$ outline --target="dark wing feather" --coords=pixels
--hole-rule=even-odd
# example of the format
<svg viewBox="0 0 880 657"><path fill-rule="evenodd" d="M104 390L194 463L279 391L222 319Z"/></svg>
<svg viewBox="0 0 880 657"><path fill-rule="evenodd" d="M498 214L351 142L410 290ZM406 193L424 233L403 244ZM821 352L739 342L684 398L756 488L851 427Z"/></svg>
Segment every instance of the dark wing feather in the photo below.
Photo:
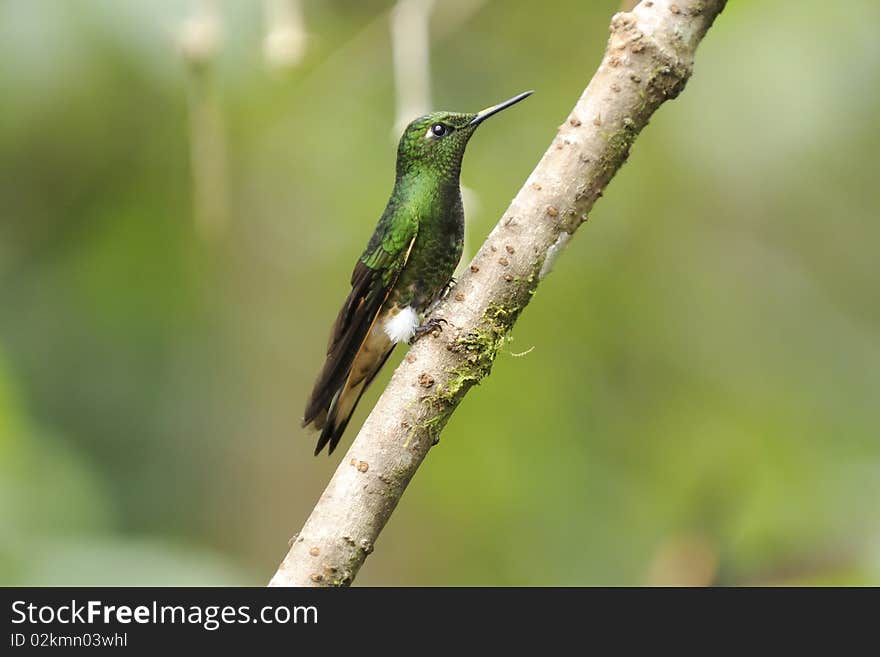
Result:
<svg viewBox="0 0 880 657"><path fill-rule="evenodd" d="M352 288L334 323L329 340L326 360L308 401L304 416L303 427L314 421L316 428L320 428L335 395L345 382L354 359L385 299L391 286L383 280L382 271L371 269L360 260L355 267L351 280Z"/></svg>
<svg viewBox="0 0 880 657"><path fill-rule="evenodd" d="M315 384L305 409L303 426L313 423L318 430L322 428L335 397L345 384L353 362L381 308L407 260L415 240L418 223L389 204L366 250L354 268L351 279L351 292L341 308L331 331L326 360Z"/></svg>

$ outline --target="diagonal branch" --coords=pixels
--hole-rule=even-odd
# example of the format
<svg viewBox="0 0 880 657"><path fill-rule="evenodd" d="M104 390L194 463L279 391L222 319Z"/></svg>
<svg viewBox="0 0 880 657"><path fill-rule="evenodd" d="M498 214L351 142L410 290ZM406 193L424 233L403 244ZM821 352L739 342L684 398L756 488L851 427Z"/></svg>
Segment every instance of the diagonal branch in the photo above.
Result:
<svg viewBox="0 0 880 657"><path fill-rule="evenodd" d="M536 167L449 296L435 312L449 322L442 335L423 339L411 348L354 441L269 585L277 586L350 585L423 459L468 390L487 376L505 337L536 289L618 169L625 163L634 139L660 105L680 94L691 74L695 49L727 0L644 0L631 12L614 15L607 49L600 67Z"/></svg>

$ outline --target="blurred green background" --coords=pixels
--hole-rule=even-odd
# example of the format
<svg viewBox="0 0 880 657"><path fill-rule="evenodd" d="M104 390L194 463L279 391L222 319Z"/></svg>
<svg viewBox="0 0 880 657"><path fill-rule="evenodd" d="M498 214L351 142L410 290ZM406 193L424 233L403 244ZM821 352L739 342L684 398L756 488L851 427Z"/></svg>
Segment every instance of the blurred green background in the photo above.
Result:
<svg viewBox="0 0 880 657"><path fill-rule="evenodd" d="M5 0L0 9L0 584L262 584L267 582L392 370L389 366L366 397L335 458L312 458L314 438L299 428L302 409L351 270L390 192L394 166L395 81L389 23L393 2L314 0L301 3L307 41L281 2ZM637 141L630 158L524 314L491 377L468 396L419 473L359 576L358 584L474 585L880 583L880 285L876 268L880 231L876 155L880 148L880 5L874 1L779 3L732 0L699 50L694 76L681 98L663 107ZM479 245L538 159L599 63L618 1L455 0L434 3L430 35L432 107L470 111L534 87L536 95L477 134L465 160L470 245Z"/></svg>

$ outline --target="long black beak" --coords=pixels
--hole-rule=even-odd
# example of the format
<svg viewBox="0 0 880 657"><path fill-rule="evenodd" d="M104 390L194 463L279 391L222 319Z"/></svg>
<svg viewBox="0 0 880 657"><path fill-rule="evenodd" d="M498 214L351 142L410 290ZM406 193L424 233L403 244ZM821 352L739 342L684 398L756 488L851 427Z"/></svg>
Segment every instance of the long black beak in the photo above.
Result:
<svg viewBox="0 0 880 657"><path fill-rule="evenodd" d="M468 125L469 127L478 125L488 118L517 103L531 95L534 91L526 91L499 104L489 107L478 112L476 116Z"/></svg>

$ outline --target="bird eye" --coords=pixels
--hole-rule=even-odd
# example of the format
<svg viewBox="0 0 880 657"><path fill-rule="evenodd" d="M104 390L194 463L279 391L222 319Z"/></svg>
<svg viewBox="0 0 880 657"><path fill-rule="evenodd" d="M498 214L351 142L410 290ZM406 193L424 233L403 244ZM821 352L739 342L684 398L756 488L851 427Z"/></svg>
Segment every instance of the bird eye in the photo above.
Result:
<svg viewBox="0 0 880 657"><path fill-rule="evenodd" d="M431 132L435 137L439 138L445 136L448 132L448 128L444 125L440 123L436 123L431 128Z"/></svg>

